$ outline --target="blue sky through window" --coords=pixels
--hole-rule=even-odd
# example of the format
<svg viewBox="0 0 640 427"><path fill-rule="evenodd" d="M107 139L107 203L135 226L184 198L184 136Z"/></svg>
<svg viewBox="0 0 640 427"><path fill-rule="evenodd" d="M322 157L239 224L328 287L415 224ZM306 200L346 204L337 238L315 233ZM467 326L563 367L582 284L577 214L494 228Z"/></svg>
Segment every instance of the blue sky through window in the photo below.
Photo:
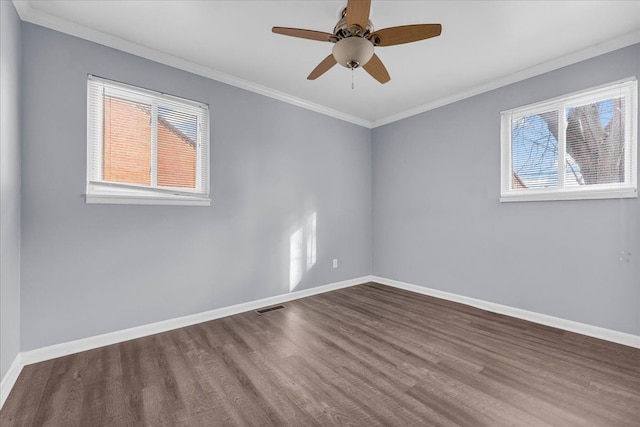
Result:
<svg viewBox="0 0 640 427"><path fill-rule="evenodd" d="M557 140L549 130L545 121L538 115L531 115L512 121L512 153L513 171L528 188L544 188L557 186L558 177L557 168Z"/></svg>
<svg viewBox="0 0 640 427"><path fill-rule="evenodd" d="M538 115L531 115L512 121L512 163L513 171L528 188L550 188L558 186L558 142L544 120ZM584 185L584 181L579 166L569 154L565 152L566 162L564 167L565 173L565 185L571 186ZM604 130L610 123L614 113L614 99L607 99L597 103L600 123ZM565 109L564 114L566 121L574 107Z"/></svg>

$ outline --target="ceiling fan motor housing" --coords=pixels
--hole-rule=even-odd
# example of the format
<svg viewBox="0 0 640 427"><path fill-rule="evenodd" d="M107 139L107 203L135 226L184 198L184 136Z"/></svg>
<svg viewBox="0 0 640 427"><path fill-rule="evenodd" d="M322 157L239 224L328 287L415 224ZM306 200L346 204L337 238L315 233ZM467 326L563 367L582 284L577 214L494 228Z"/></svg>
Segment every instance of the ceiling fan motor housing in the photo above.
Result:
<svg viewBox="0 0 640 427"><path fill-rule="evenodd" d="M334 28L333 33L337 39L346 38L355 35L362 37L367 37L374 32L374 27L372 21L368 19L366 27L363 28L358 25L353 25L349 27L345 16L346 8L343 12L343 16L336 24Z"/></svg>

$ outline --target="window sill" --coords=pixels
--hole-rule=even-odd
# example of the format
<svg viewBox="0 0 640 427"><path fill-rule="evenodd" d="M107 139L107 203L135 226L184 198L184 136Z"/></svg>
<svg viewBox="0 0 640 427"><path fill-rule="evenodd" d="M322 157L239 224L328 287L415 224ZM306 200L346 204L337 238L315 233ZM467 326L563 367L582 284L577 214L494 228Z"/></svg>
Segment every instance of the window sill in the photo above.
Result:
<svg viewBox="0 0 640 427"><path fill-rule="evenodd" d="M539 191L533 190L526 190L516 191L501 195L500 202L516 202L539 201L581 200L604 199L637 198L638 196L637 189L633 188L625 188L623 189L573 190L543 190Z"/></svg>
<svg viewBox="0 0 640 427"><path fill-rule="evenodd" d="M211 202L209 198L182 196L173 195L151 196L108 194L86 194L85 199L87 204L115 204L138 205L167 205L190 206L210 206Z"/></svg>

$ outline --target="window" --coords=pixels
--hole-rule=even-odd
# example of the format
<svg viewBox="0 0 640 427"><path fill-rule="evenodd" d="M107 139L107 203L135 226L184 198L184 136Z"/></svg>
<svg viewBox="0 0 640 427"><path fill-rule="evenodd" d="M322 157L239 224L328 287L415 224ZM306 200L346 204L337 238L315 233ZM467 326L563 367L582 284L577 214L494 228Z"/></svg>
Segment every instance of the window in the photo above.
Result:
<svg viewBox="0 0 640 427"><path fill-rule="evenodd" d="M203 104L107 80L90 75L88 79L88 111L87 184L86 203L209 205L209 159L208 106Z"/></svg>
<svg viewBox="0 0 640 427"><path fill-rule="evenodd" d="M502 112L501 157L501 201L553 200L637 197L637 83L634 78L508 111Z"/></svg>

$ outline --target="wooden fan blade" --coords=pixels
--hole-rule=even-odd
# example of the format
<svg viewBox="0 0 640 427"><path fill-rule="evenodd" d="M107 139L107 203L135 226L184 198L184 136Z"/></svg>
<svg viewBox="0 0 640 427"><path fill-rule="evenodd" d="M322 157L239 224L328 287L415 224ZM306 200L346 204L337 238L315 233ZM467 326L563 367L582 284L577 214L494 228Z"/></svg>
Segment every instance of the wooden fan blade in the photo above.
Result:
<svg viewBox="0 0 640 427"><path fill-rule="evenodd" d="M353 25L358 25L364 31L368 25L369 19L371 0L348 0L346 9L346 13L347 27L351 27Z"/></svg>
<svg viewBox="0 0 640 427"><path fill-rule="evenodd" d="M371 35L371 39L376 46L390 46L413 42L438 36L441 34L442 28L440 24L418 24L416 25L411 25L392 27L379 30Z"/></svg>
<svg viewBox="0 0 640 427"><path fill-rule="evenodd" d="M383 84L390 81L390 77L384 65L377 55L375 53L370 60L365 64L363 68L376 80Z"/></svg>
<svg viewBox="0 0 640 427"><path fill-rule="evenodd" d="M337 62L331 53L311 72L307 78L309 80L315 80L334 66Z"/></svg>
<svg viewBox="0 0 640 427"><path fill-rule="evenodd" d="M333 34L311 30L282 27L273 27L271 32L278 34L300 38L321 41L329 41L329 37L333 36Z"/></svg>

